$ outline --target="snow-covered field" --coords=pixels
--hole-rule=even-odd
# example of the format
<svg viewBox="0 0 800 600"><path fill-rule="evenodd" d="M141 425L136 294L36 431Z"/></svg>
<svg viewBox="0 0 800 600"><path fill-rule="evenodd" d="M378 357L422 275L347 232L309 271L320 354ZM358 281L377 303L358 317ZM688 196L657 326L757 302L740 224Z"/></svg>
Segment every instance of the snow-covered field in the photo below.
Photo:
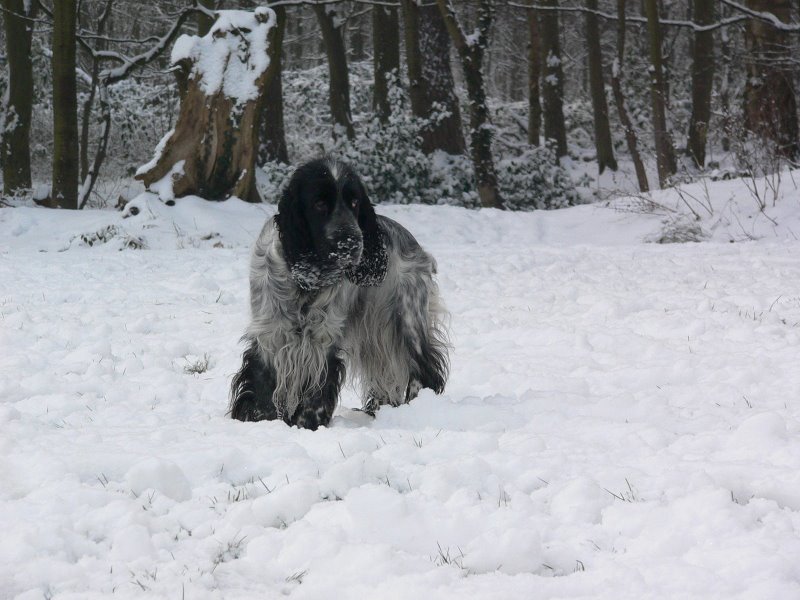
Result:
<svg viewBox="0 0 800 600"><path fill-rule="evenodd" d="M312 433L276 423L239 423L225 417L228 386L240 358L239 338L247 321L247 248L273 207L183 199L174 208L141 196L123 214L105 211L70 213L27 208L0 209L0 598L41 599L144 598L497 598L800 599L800 257L798 192L787 187L772 215L777 225L747 207L740 182L723 182L709 190L714 206L699 228L704 244L645 244L663 229L662 217L587 205L552 213L509 214L442 207L378 207L407 226L439 260L441 289L452 315L453 373L444 396L425 391L409 406L382 409L374 421L349 409L360 404L349 388L331 427Z"/></svg>

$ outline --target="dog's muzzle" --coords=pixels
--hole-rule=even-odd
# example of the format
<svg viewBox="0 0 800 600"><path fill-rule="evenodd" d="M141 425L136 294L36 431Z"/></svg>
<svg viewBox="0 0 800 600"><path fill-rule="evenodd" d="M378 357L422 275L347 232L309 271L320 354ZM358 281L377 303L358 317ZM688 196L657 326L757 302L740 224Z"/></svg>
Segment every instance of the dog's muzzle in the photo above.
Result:
<svg viewBox="0 0 800 600"><path fill-rule="evenodd" d="M329 255L340 266L350 266L359 263L363 250L363 239L361 231L355 218L352 213L340 205L335 211L325 229L325 235L331 249Z"/></svg>

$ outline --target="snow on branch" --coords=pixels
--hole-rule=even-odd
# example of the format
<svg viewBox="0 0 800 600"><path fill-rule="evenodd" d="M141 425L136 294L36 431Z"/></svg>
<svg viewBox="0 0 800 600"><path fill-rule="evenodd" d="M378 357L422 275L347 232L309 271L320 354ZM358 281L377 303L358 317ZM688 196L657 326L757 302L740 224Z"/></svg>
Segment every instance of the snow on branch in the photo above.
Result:
<svg viewBox="0 0 800 600"><path fill-rule="evenodd" d="M699 24L689 20L659 19L659 23L663 26L681 27L686 28L698 33L711 31L745 21L750 17L743 15L735 15L710 24ZM592 14L603 19L613 21L620 20L617 15L580 6L545 6L534 4L524 4L513 2L508 2L508 6L529 10L559 12L574 12ZM635 23L646 24L648 20L644 17L634 15L625 17L625 21ZM729 0L721 0L722 2L733 5Z"/></svg>
<svg viewBox="0 0 800 600"><path fill-rule="evenodd" d="M775 28L787 32L796 32L800 31L800 24L782 21L774 14L770 12L753 10L733 0L719 0L724 4L753 18L761 20L769 24Z"/></svg>

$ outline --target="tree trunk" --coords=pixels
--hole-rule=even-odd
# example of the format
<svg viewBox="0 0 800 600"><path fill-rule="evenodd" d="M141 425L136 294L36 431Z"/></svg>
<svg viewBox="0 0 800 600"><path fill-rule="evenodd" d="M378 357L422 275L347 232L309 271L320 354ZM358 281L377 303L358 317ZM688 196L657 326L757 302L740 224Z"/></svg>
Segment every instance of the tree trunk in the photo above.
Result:
<svg viewBox="0 0 800 600"><path fill-rule="evenodd" d="M22 190L31 189L30 142L30 132L33 97L33 82L31 52L31 44L33 23L16 15L34 16L36 2L27 3L22 0L3 0L7 58L8 62L8 87L4 100L3 112L4 116L0 123L0 162L2 162L4 193L10 195ZM25 12L26 3L30 8L30 12Z"/></svg>
<svg viewBox="0 0 800 600"><path fill-rule="evenodd" d="M52 66L53 74L53 109L54 127L52 183L52 189L49 205L63 208L78 209L79 160L76 73L76 0L60 0L54 3L53 14Z"/></svg>
<svg viewBox="0 0 800 600"><path fill-rule="evenodd" d="M626 0L617 0L617 56L612 69L612 91L620 120L625 132L626 143L633 162L640 191L644 193L650 191L645 169L637 145L637 138L636 133L625 106L625 100L622 88L622 67L624 63L626 30L625 15L625 8Z"/></svg>
<svg viewBox="0 0 800 600"><path fill-rule="evenodd" d="M350 47L350 53L353 61L364 61L367 57L365 47L365 36L363 28L363 20L361 15L353 15L348 20L348 24Z"/></svg>
<svg viewBox="0 0 800 600"><path fill-rule="evenodd" d="M498 185L491 145L492 133L483 77L482 64L488 44L488 35L493 17L492 0L480 0L478 7L478 18L479 24L477 39L468 41L450 0L437 0L448 31L460 56L470 102L470 123L471 157L475 173L479 196L482 207L503 209L503 204Z"/></svg>
<svg viewBox="0 0 800 600"><path fill-rule="evenodd" d="M597 16L591 12L585 14L586 26L587 58L590 91L593 109L595 141L599 170L602 174L606 167L616 171L618 166L614 156L608 113L608 108L605 93L600 34ZM598 7L598 0L585 0L588 11L597 11Z"/></svg>
<svg viewBox="0 0 800 600"><path fill-rule="evenodd" d="M412 113L419 118L433 121L422 131L422 150L428 154L441 150L450 154L464 154L466 146L463 133L459 104L455 93L450 61L451 40L441 14L435 4L430 3L420 6L416 0L402 0L406 52ZM431 119L436 103L446 112L447 116Z"/></svg>
<svg viewBox="0 0 800 600"><path fill-rule="evenodd" d="M527 11L527 17L529 33L528 54L528 144L538 146L540 142L541 113L540 92L539 84L541 71L541 51L539 29L539 20L537 12L531 9Z"/></svg>
<svg viewBox="0 0 800 600"><path fill-rule="evenodd" d="M214 21L214 18L198 11L196 19L197 27L197 35L201 37L205 36L213 25ZM215 0L197 0L198 4L210 10L215 10Z"/></svg>
<svg viewBox="0 0 800 600"><path fill-rule="evenodd" d="M89 171L89 143L90 125L93 106L97 92L100 69L100 61L89 55L92 62L91 81L89 93L82 106L80 123L81 127L80 140L80 180L85 181ZM105 7L97 17L96 31L98 36L104 36L107 22L111 14L111 7L113 0L106 0ZM97 41L96 50L101 51L107 50L107 40L101 37Z"/></svg>
<svg viewBox="0 0 800 600"><path fill-rule="evenodd" d="M746 52L745 65L747 74L744 103L745 127L749 130L774 144L777 153L793 160L799 156L797 107L792 78L791 41L788 34L759 19L749 19L746 24L745 35ZM789 0L747 0L747 7L756 11L770 12L783 22L790 22L791 8Z"/></svg>
<svg viewBox="0 0 800 600"><path fill-rule="evenodd" d="M687 155L691 157L700 169L705 165L705 158L708 127L711 114L711 101L715 64L713 31L694 33L692 76L692 111L687 142ZM707 25L714 22L714 0L694 0L693 21L701 25Z"/></svg>
<svg viewBox="0 0 800 600"><path fill-rule="evenodd" d="M261 163L268 162L280 162L288 164L289 160L285 132L282 87L283 42L286 28L286 7L277 5L274 9L277 19L274 41L273 61L275 62L274 69L274 75L268 79L266 86L262 92L264 99L264 106L259 149L259 159Z"/></svg>
<svg viewBox="0 0 800 600"><path fill-rule="evenodd" d="M228 13L230 27L220 29L194 42L195 56L187 49L184 57L178 60L176 77L186 79L186 94L182 97L175 129L163 139L153 160L139 169L136 176L150 189L165 199L193 194L212 200L221 200L233 195L250 202L261 201L255 186L255 166L258 143L258 128L264 106L264 94L259 91L266 89L278 63L275 59L277 30L275 14L270 9L258 8L250 18L242 15L242 11L219 11L220 16ZM262 45L266 38L269 66L262 70L265 58L257 54L254 46ZM205 64L225 64L223 73L205 72Z"/></svg>
<svg viewBox="0 0 800 600"><path fill-rule="evenodd" d="M556 155L559 157L567 155L566 127L563 112L563 73L561 61L560 42L560 33L558 12L554 10L547 10L540 13L540 28L544 79L542 87L544 127L545 140L555 140ZM559 0L542 0L542 6L557 8Z"/></svg>
<svg viewBox="0 0 800 600"><path fill-rule="evenodd" d="M374 88L373 107L382 123L388 122L391 112L388 94L389 89L387 77L397 77L399 73L400 62L399 41L399 26L397 8L393 7L374 6L372 10L373 45L374 58L373 62L374 82Z"/></svg>
<svg viewBox="0 0 800 600"><path fill-rule="evenodd" d="M329 4L325 5L312 5L320 26L328 60L330 81L329 104L334 127L333 134L337 137L337 129L343 129L348 140L352 140L355 136L350 106L349 76L346 52L340 18L336 13L336 5Z"/></svg>
<svg viewBox="0 0 800 600"><path fill-rule="evenodd" d="M659 183L662 188L668 184L668 178L676 172L675 155L666 124L666 90L663 72L660 23L657 0L644 0L647 19L650 66L651 93L654 135Z"/></svg>

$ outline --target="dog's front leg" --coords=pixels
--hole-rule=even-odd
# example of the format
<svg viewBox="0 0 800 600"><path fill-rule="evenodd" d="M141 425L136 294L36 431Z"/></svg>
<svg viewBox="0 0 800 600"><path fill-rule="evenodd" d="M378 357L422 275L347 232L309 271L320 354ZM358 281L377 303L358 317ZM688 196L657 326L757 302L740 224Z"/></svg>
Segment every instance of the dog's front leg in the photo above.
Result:
<svg viewBox="0 0 800 600"><path fill-rule="evenodd" d="M323 380L315 389L302 399L289 423L305 429L315 430L320 426L325 426L329 425L337 405L339 393L345 377L344 361L340 358L338 350L332 349L328 355Z"/></svg>

